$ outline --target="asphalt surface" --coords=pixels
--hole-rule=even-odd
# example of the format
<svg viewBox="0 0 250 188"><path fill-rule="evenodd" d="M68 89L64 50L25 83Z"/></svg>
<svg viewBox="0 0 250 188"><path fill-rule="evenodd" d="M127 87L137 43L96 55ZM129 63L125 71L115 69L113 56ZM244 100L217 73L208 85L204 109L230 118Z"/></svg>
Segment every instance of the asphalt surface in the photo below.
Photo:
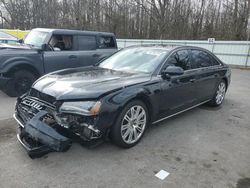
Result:
<svg viewBox="0 0 250 188"><path fill-rule="evenodd" d="M137 187L201 188L222 188L226 187L233 188L250 188L250 182L250 71L233 69L232 74L232 82L222 107L214 108L203 106L194 109L172 118L148 129L144 137L138 145L130 149L121 149L107 142L93 149L89 149L78 144L74 144L69 151L62 153L51 153L41 158L33 160L29 158L24 150L17 141L15 135L15 123L12 116L15 99L8 97L1 93L0 100L0 187L94 187L98 188ZM165 170L171 174L165 180L161 180L153 176L161 169Z"/></svg>

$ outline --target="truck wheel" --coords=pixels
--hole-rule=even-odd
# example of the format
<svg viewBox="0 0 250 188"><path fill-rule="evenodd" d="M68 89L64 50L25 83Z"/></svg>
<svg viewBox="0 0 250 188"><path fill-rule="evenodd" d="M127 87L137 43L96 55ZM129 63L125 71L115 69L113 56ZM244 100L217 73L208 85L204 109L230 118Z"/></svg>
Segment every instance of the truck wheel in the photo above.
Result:
<svg viewBox="0 0 250 188"><path fill-rule="evenodd" d="M30 71L22 70L18 70L11 74L11 78L7 83L4 89L5 92L8 96L13 97L17 97L23 94L28 91L31 87L33 83L36 79L36 76L32 73Z"/></svg>

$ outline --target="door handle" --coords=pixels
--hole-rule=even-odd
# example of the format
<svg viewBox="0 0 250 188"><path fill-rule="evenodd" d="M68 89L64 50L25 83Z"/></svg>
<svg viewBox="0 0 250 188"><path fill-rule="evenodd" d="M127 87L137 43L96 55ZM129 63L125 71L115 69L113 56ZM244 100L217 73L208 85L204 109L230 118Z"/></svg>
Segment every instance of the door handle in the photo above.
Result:
<svg viewBox="0 0 250 188"><path fill-rule="evenodd" d="M69 55L70 60L71 59L74 59L78 57L75 55Z"/></svg>
<svg viewBox="0 0 250 188"><path fill-rule="evenodd" d="M190 79L190 82L194 83L196 80L197 79Z"/></svg>

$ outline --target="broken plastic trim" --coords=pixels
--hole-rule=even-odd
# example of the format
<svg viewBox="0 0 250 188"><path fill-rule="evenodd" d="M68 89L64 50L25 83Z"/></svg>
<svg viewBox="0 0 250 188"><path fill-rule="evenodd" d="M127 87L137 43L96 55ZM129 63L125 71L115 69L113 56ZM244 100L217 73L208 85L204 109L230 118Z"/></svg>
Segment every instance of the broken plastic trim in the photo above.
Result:
<svg viewBox="0 0 250 188"><path fill-rule="evenodd" d="M86 123L81 123L83 124L79 124L89 129L95 133L99 135L101 134L100 130L96 129L93 125L90 125Z"/></svg>
<svg viewBox="0 0 250 188"><path fill-rule="evenodd" d="M44 145L39 146L35 147L31 147L27 145L28 144L24 141L25 139L26 138L22 135L21 130L20 126L18 131L19 131L17 135L17 138L18 140L21 144L26 150L28 154L32 159L41 157L46 154L53 151L52 149Z"/></svg>
<svg viewBox="0 0 250 188"><path fill-rule="evenodd" d="M70 147L72 143L71 139L68 138L60 134L53 128L41 121L42 117L46 115L48 111L40 111L30 120L24 125L20 124L20 126L24 126L23 128L21 127L19 128L21 129L19 134L18 135L18 139L25 149L29 152L37 150L39 151L42 147L34 148L31 147L23 141L23 137L25 140L25 135L27 135L35 141L33 142L38 142L42 144L42 146L46 148L47 147L51 149L49 150L60 151L66 151ZM21 123L15 115L14 117L18 123Z"/></svg>

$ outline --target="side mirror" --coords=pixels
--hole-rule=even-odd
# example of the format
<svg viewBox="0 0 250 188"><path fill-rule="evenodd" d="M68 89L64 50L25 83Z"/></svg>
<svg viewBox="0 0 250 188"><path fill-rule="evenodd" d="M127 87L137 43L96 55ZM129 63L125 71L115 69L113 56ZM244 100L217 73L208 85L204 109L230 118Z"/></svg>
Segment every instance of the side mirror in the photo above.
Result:
<svg viewBox="0 0 250 188"><path fill-rule="evenodd" d="M42 44L41 49L43 51L54 51L53 47L52 47L48 44Z"/></svg>
<svg viewBox="0 0 250 188"><path fill-rule="evenodd" d="M169 66L164 70L163 70L161 74L164 80L165 79L169 79L171 76L180 75L184 74L184 70L180 67L169 65L171 66Z"/></svg>
<svg viewBox="0 0 250 188"><path fill-rule="evenodd" d="M18 42L19 43L21 44L25 42L24 41L23 39L19 39Z"/></svg>
<svg viewBox="0 0 250 188"><path fill-rule="evenodd" d="M46 51L48 49L48 45L46 44L42 44L41 49L42 51Z"/></svg>

